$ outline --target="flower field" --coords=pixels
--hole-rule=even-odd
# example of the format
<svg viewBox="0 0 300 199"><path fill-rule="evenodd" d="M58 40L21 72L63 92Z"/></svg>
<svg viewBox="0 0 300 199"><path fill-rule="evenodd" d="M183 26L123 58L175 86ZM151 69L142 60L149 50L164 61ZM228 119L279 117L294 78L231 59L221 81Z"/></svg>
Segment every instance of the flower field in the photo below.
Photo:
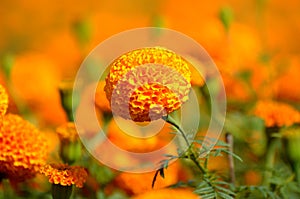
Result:
<svg viewBox="0 0 300 199"><path fill-rule="evenodd" d="M70 199L146 199L159 198L245 199L250 198L295 199L300 198L300 130L300 1L290 0L285 2L277 0L230 1L163 0L67 1L15 1L1 0L0 8L0 199Z"/></svg>

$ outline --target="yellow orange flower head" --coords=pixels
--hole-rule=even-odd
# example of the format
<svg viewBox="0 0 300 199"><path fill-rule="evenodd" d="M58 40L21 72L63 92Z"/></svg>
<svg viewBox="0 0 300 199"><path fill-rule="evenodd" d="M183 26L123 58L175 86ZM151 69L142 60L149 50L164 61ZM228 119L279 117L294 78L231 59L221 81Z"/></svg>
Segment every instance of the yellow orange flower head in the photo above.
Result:
<svg viewBox="0 0 300 199"><path fill-rule="evenodd" d="M77 140L78 138L78 134L76 130L75 124L72 122L68 122L60 126L56 129L56 133L57 133L61 141L62 140L69 141L73 142Z"/></svg>
<svg viewBox="0 0 300 199"><path fill-rule="evenodd" d="M8 107L8 96L3 86L0 83L0 116L5 114Z"/></svg>
<svg viewBox="0 0 300 199"><path fill-rule="evenodd" d="M187 189L177 189L165 188L163 189L153 190L140 195L138 195L131 198L134 199L154 199L152 198L159 199L171 198L174 199L199 199L200 197L193 193L191 190Z"/></svg>
<svg viewBox="0 0 300 199"><path fill-rule="evenodd" d="M43 134L42 134L32 125L28 122L24 120L20 117L16 115L10 114L6 114L0 122L0 173L5 177L14 180L22 181L29 178L34 176L39 170L41 166L45 164L45 161L47 157L47 149L46 140Z"/></svg>
<svg viewBox="0 0 300 199"><path fill-rule="evenodd" d="M82 167L78 166L71 166L64 164L50 164L46 165L40 169L40 172L46 176L49 177L49 182L53 184L59 184L63 186L69 186L74 185L79 188L82 188L84 183L85 183L88 175L86 170Z"/></svg>
<svg viewBox="0 0 300 199"><path fill-rule="evenodd" d="M295 109L291 106L287 104L284 103L267 100L258 101L254 109L254 114L264 120L267 127L276 127L274 126L280 127L285 126L289 126L295 123L299 123L300 121L300 112Z"/></svg>
<svg viewBox="0 0 300 199"><path fill-rule="evenodd" d="M124 54L115 60L113 62L110 66L110 71L106 78L106 84L104 88L107 97L110 102L111 108L113 113L126 119L132 119L133 121L140 122L155 120L160 118L180 108L183 103L188 100L188 96L191 86L191 73L190 68L191 64L180 56L169 50L159 47L147 48L137 49Z"/></svg>

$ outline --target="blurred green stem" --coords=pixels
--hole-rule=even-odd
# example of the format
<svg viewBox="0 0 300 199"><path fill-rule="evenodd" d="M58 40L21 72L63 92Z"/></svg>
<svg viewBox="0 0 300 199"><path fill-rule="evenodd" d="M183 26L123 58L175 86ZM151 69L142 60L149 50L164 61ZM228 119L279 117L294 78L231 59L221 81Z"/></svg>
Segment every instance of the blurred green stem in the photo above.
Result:
<svg viewBox="0 0 300 199"><path fill-rule="evenodd" d="M235 169L233 155L231 154L228 154L229 161L230 171L230 180L233 185L235 184ZM234 143L232 134L228 133L226 133L225 138L226 138L226 142L229 146L229 150L232 154L233 153L233 147Z"/></svg>
<svg viewBox="0 0 300 199"><path fill-rule="evenodd" d="M52 198L55 199L69 199L72 193L72 188L74 187L70 186L63 186L59 184L52 184L52 189L51 187L52 194Z"/></svg>
<svg viewBox="0 0 300 199"><path fill-rule="evenodd" d="M13 190L8 179L2 179L1 183L2 185L2 194L0 191L0 198L9 199L9 198L13 198L15 197L14 194Z"/></svg>
<svg viewBox="0 0 300 199"><path fill-rule="evenodd" d="M295 163L295 169L296 175L296 179L299 185L300 185L300 162L299 161Z"/></svg>
<svg viewBox="0 0 300 199"><path fill-rule="evenodd" d="M263 185L268 186L270 185L270 180L272 176L276 155L277 150L281 142L281 139L279 138L273 137L275 138L271 138L268 149L267 148L266 158L265 169L266 169L264 173L263 181Z"/></svg>
<svg viewBox="0 0 300 199"><path fill-rule="evenodd" d="M68 118L68 121L74 121L72 107L72 103L73 85L73 81L69 80L64 80L59 87L60 98L61 100L61 104Z"/></svg>

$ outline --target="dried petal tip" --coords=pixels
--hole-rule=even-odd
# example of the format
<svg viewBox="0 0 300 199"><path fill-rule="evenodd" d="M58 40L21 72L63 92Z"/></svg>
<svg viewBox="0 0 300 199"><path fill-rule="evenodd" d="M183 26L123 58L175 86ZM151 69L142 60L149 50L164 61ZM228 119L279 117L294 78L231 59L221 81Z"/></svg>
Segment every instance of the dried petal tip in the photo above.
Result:
<svg viewBox="0 0 300 199"><path fill-rule="evenodd" d="M5 115L6 111L8 107L8 96L3 86L0 83L0 116L3 115L1 116Z"/></svg>
<svg viewBox="0 0 300 199"><path fill-rule="evenodd" d="M110 102L113 113L126 119L130 119L137 122L149 121L158 119L180 108L183 103L188 100L188 96L191 85L191 74L190 70L191 64L184 59L182 57L171 51L163 48L154 47L152 48L144 48L131 51L118 58L111 64L111 68L106 80L106 84L104 88L107 97Z"/></svg>

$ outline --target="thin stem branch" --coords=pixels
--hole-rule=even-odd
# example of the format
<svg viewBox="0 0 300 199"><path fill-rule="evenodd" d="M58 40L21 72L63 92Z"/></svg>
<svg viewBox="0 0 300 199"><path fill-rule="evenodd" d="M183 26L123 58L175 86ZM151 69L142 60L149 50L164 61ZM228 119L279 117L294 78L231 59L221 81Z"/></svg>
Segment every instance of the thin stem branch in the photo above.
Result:
<svg viewBox="0 0 300 199"><path fill-rule="evenodd" d="M229 153L228 155L230 171L230 180L232 184L235 184L235 172L234 159L232 153L233 155L233 147L234 143L232 134L228 133L227 132L225 136L226 142L229 146L230 155Z"/></svg>
<svg viewBox="0 0 300 199"><path fill-rule="evenodd" d="M176 122L171 116L167 115L168 116L163 116L162 119L174 126L181 134L185 141L188 147L190 147L190 144L186 136L184 131Z"/></svg>
<svg viewBox="0 0 300 199"><path fill-rule="evenodd" d="M190 158L201 171L204 175L206 173L205 169L202 167L198 160L198 155L192 149L191 145L188 140L184 131L176 122L171 116L167 115L162 118L163 119L167 122L174 126L181 134L183 137L188 147L188 151L190 156L189 156Z"/></svg>

